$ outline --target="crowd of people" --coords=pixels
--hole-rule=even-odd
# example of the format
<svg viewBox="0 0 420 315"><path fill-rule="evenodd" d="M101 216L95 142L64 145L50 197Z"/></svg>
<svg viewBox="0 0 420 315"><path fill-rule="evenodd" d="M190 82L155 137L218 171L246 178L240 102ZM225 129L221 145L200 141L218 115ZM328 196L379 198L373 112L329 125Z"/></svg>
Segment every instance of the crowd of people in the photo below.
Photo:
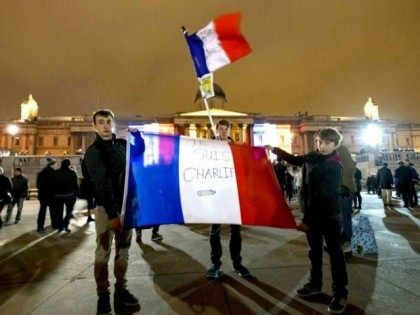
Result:
<svg viewBox="0 0 420 315"><path fill-rule="evenodd" d="M70 159L63 159L58 169L56 159L47 158L47 164L38 174L36 183L40 205L37 221L37 231L43 233L48 208L52 227L60 235L70 233L69 223L73 216L73 210L77 196L87 200L87 223L95 221L96 233L96 245L94 267L97 296L97 314L106 314L111 312L108 264L114 239L115 243L114 273L115 277L114 312L134 312L140 309L139 300L126 288L129 253L133 231L124 227L121 220L126 163L126 141L113 135L114 115L110 110L102 109L93 114L93 127L97 133L95 141L89 147L81 163L82 179L80 183ZM345 257L346 251L351 251L352 227L352 213L362 209L362 173L357 167L348 149L341 144L342 138L339 132L331 127L319 131L316 138L317 150L306 155L296 156L267 144L266 149L276 155L277 159L273 167L281 189L290 204L296 193L303 216L302 220L297 229L305 233L309 247L310 275L307 283L296 291L297 295L304 298L321 293L323 281L322 258L324 250L329 254L331 263L332 287L333 297L327 309L332 313L343 313L346 307L348 292L348 281ZM385 205L391 204L391 188L394 183L398 195L403 199L405 207L416 206L418 202L414 184L419 181L418 174L412 164L401 161L393 176L385 162L376 175L370 174L366 180L367 192L381 194ZM7 205L6 225L10 223L15 204L17 208L14 224L20 223L23 205L28 193L28 181L19 166L10 180L0 167L0 211ZM218 279L221 274L222 246L220 236L221 224L213 224L210 228L210 256L211 264L205 276L210 279ZM248 277L252 274L242 263L242 241L240 225L230 225L230 238L229 247L233 270L241 277ZM221 120L217 125L218 140L231 142L229 121ZM163 237L159 232L159 226L152 226L152 241L161 241ZM142 242L143 229L136 229L136 241ZM0 227L4 224L0 218Z"/></svg>

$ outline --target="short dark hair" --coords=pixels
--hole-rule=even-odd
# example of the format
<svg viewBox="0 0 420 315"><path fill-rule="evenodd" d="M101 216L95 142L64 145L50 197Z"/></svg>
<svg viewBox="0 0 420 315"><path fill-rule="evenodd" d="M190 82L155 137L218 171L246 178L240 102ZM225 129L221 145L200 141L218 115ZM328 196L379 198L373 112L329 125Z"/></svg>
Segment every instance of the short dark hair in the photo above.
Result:
<svg viewBox="0 0 420 315"><path fill-rule="evenodd" d="M334 128L323 128L325 129L320 129L317 134L317 138L326 141L334 142L335 145L340 145L342 140L342 137L340 133Z"/></svg>
<svg viewBox="0 0 420 315"><path fill-rule="evenodd" d="M102 109L95 111L92 116L93 125L94 124L96 124L96 120L97 116L105 116L103 117L112 116L110 117L114 118L114 114L111 110L107 109Z"/></svg>
<svg viewBox="0 0 420 315"><path fill-rule="evenodd" d="M61 168L69 168L69 167L71 164L71 160L67 158L66 158L62 160L61 164Z"/></svg>
<svg viewBox="0 0 420 315"><path fill-rule="evenodd" d="M219 125L223 126L230 127L230 125L228 121L224 119L220 120L217 124L216 129Z"/></svg>
<svg viewBox="0 0 420 315"><path fill-rule="evenodd" d="M383 165L383 167L388 167L388 163L384 162Z"/></svg>

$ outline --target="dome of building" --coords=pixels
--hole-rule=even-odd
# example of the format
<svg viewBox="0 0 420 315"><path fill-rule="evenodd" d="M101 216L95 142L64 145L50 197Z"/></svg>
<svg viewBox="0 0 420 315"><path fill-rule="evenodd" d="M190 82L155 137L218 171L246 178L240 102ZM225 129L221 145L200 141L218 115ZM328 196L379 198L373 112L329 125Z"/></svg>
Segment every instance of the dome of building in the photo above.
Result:
<svg viewBox="0 0 420 315"><path fill-rule="evenodd" d="M225 101L223 102L227 102L226 96L224 91L223 90L218 84L214 83L213 86L215 95L214 98L221 98ZM194 103L201 100L202 98L201 94L200 89L198 89L195 98Z"/></svg>

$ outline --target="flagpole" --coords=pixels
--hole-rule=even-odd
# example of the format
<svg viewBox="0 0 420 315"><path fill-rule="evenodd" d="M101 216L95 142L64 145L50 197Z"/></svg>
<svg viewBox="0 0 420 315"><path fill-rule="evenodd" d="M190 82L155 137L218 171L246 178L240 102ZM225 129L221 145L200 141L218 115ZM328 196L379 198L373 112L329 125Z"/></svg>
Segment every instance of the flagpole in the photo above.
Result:
<svg viewBox="0 0 420 315"><path fill-rule="evenodd" d="M211 126L211 128L213 132L215 137L218 138L217 130L216 129L211 113L208 102L207 103L207 98L204 97L202 93L200 88L200 92L202 95L202 99L205 105L208 116ZM185 38L188 36L188 32L184 26L181 27L182 34L183 34Z"/></svg>
<svg viewBox="0 0 420 315"><path fill-rule="evenodd" d="M213 131L215 137L218 138L218 136L215 125L213 121L213 120L209 107L208 103L206 98L202 97L203 100L206 108L207 112L211 125L211 127Z"/></svg>

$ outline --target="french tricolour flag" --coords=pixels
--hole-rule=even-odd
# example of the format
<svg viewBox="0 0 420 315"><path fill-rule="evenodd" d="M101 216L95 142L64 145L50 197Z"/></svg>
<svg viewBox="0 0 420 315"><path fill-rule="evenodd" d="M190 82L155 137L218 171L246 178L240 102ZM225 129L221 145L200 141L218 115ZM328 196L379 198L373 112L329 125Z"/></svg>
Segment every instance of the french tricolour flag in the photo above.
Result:
<svg viewBox="0 0 420 315"><path fill-rule="evenodd" d="M128 148L128 158L126 178L124 225L129 228L168 224L206 223L254 225L288 228L295 228L296 224L293 216L283 197L264 148L233 144L223 141L189 138L184 136L142 133L144 144L139 140L140 134L132 134Z"/></svg>
<svg viewBox="0 0 420 315"><path fill-rule="evenodd" d="M206 27L191 35L186 35L187 42L189 47L196 71L197 77L201 77L239 59L251 52L250 46L240 31L240 12L220 16L209 23Z"/></svg>

